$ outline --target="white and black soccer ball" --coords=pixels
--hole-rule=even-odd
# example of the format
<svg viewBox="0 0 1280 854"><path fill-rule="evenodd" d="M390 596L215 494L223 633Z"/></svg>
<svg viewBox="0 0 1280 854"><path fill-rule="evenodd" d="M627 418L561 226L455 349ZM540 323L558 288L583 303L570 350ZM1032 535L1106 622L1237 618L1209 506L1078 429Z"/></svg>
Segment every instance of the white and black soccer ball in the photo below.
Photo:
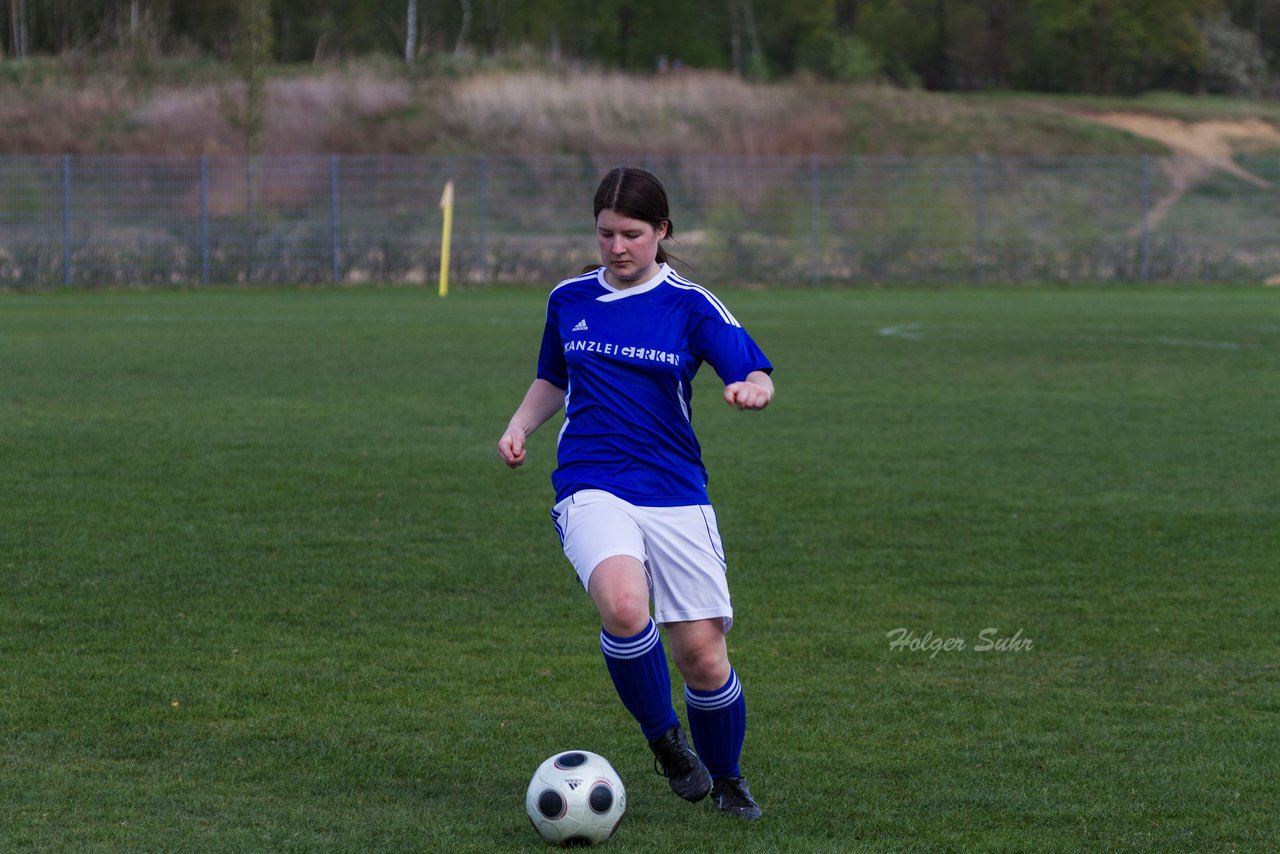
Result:
<svg viewBox="0 0 1280 854"><path fill-rule="evenodd" d="M622 780L609 762L600 755L584 750L572 750L556 754L542 763L533 775L526 794L526 808L529 819L540 836L549 843L563 847L590 846L605 842L613 835L625 811L626 795Z"/></svg>

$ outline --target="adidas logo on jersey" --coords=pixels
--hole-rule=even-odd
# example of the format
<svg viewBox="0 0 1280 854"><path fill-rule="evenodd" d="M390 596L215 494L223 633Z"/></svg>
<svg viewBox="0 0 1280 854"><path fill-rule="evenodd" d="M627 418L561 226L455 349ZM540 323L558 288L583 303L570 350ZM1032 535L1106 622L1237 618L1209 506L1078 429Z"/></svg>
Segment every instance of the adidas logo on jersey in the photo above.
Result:
<svg viewBox="0 0 1280 854"><path fill-rule="evenodd" d="M588 331L588 326L586 320L582 319L573 327L572 332Z"/></svg>

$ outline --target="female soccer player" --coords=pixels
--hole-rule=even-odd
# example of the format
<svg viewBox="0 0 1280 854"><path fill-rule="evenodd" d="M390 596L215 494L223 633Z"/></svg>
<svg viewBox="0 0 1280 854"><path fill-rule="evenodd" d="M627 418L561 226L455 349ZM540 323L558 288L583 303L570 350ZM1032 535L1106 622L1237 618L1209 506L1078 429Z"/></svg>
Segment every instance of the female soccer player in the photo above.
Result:
<svg viewBox="0 0 1280 854"><path fill-rule="evenodd" d="M498 456L513 469L525 462L527 437L563 407L568 408L558 443L558 465L552 477L557 499L551 514L566 553L602 621L601 646L609 673L625 707L635 716L655 756L655 766L679 796L695 802L710 794L721 812L751 820L762 815L738 767L747 718L741 685L728 659L725 635L733 624L724 553L706 486L707 476L691 424L691 379L705 360L724 381L724 401L740 410L763 410L773 398L772 364L716 295L672 271L660 241L672 235L666 192L656 177L643 170L618 166L602 180L593 202L601 264L559 284L550 294L536 377L497 445ZM657 624L664 626L685 685L687 718L696 754L690 749L672 704L667 658Z"/></svg>

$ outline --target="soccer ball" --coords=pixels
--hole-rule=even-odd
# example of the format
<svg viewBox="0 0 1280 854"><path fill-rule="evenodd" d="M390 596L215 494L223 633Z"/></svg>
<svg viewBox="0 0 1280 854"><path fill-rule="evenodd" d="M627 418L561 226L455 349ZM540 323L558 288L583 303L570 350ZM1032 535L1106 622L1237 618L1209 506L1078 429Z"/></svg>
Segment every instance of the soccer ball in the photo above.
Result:
<svg viewBox="0 0 1280 854"><path fill-rule="evenodd" d="M608 840L616 829L625 811L626 793L620 777L608 761L600 755L583 750L571 750L554 755L541 764L532 777L526 796L526 810L533 827L546 842L564 847L591 846Z"/></svg>

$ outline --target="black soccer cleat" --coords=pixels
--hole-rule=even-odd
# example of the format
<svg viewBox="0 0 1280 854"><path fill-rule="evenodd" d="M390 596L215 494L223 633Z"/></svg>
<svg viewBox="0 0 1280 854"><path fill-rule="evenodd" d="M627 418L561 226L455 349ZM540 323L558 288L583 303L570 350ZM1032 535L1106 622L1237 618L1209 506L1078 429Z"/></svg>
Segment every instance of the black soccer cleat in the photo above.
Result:
<svg viewBox="0 0 1280 854"><path fill-rule="evenodd" d="M667 778L673 791L682 798L692 802L700 801L712 790L712 781L708 771L689 745L680 724L676 723L659 737L648 742L650 748L655 754L655 772Z"/></svg>
<svg viewBox="0 0 1280 854"><path fill-rule="evenodd" d="M716 780L711 792L712 798L719 810L727 815L753 821L761 818L762 810L751 795L744 778L739 777L728 777Z"/></svg>

